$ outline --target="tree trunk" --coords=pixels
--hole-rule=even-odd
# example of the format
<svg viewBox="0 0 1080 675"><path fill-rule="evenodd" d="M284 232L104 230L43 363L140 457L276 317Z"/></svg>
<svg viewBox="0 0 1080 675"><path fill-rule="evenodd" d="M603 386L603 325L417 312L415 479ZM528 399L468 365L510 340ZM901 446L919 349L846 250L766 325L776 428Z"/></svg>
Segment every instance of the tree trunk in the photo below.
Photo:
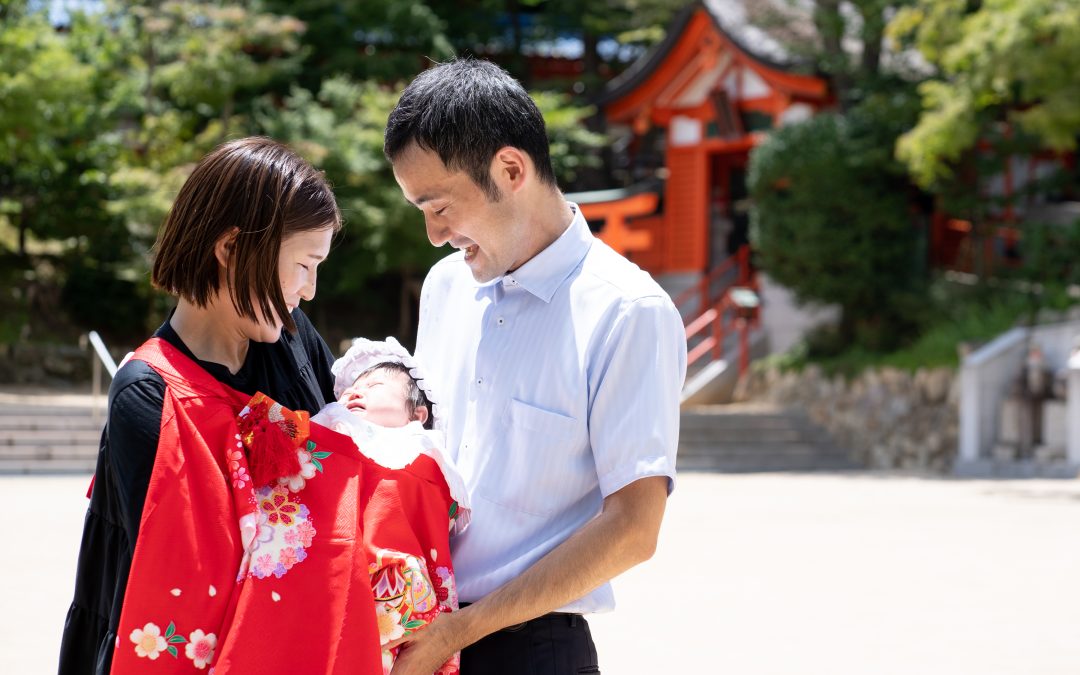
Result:
<svg viewBox="0 0 1080 675"><path fill-rule="evenodd" d="M823 63L829 74L834 93L842 110L846 110L848 96L851 85L847 57L842 45L845 23L840 11L840 0L817 0L813 14L814 24L822 40L823 56Z"/></svg>
<svg viewBox="0 0 1080 675"><path fill-rule="evenodd" d="M863 26L861 38L863 45L860 62L860 72L864 78L873 78L879 73L882 45L886 23L882 9L877 7L870 7L863 15Z"/></svg>
<svg viewBox="0 0 1080 675"><path fill-rule="evenodd" d="M507 0L506 5L511 24L512 52L510 56L510 62L511 70L526 89L530 86L530 74L526 65L523 53L523 31L521 21L520 3L516 0Z"/></svg>
<svg viewBox="0 0 1080 675"><path fill-rule="evenodd" d="M18 256L25 259L27 255L26 246L26 235L27 229L26 220L20 213L18 229Z"/></svg>
<svg viewBox="0 0 1080 675"><path fill-rule="evenodd" d="M148 39L146 50L147 78L144 92L145 108L146 114L152 114L153 92L153 79L156 63L156 56L152 39Z"/></svg>
<svg viewBox="0 0 1080 675"><path fill-rule="evenodd" d="M598 50L599 36L586 28L583 35L583 66L585 79L587 86L600 88L600 59Z"/></svg>

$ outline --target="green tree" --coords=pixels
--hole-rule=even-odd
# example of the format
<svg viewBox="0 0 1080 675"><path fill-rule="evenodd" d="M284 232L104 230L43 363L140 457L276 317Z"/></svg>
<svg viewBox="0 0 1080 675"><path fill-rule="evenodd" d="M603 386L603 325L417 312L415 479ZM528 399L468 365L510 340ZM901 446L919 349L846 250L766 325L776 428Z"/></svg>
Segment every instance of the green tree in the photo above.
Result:
<svg viewBox="0 0 1080 675"><path fill-rule="evenodd" d="M15 334L45 338L70 332L69 317L82 311L83 317L131 327L125 307L137 307L141 301L137 286L119 276L133 251L122 220L106 209L110 191L107 178L114 171L115 144L108 134L111 110L106 93L115 83L114 57L117 45L98 24L76 16L65 33L57 33L42 10L34 11L28 3L6 3L0 31L0 230L2 285L12 291L0 299L1 331L8 339ZM88 277L105 278L116 283L98 285L83 299L66 292ZM56 311L63 301L69 312Z"/></svg>
<svg viewBox="0 0 1080 675"><path fill-rule="evenodd" d="M65 227L67 219L58 217L67 207L60 198L66 188L77 184L90 159L73 149L86 144L94 118L94 70L91 64L80 62L40 12L29 12L9 19L0 30L0 98L3 102L0 115L0 210L17 233L15 247L20 256L27 256L27 237L32 234L41 240L71 236L72 232Z"/></svg>
<svg viewBox="0 0 1080 675"><path fill-rule="evenodd" d="M114 33L128 48L121 58L127 77L111 91L120 150L117 167L110 181L115 193L109 209L124 218L133 234L145 241L151 239L170 205L173 196L197 159L225 139L253 131L249 120L252 102L275 82L284 81L297 74L303 54L299 38L306 27L293 17L250 11L237 4L167 2L130 8L120 4L110 6L110 12L99 19L115 25Z"/></svg>
<svg viewBox="0 0 1080 675"><path fill-rule="evenodd" d="M895 89L902 85L902 78L909 74L902 61L885 59L891 43L886 31L888 17L912 4L918 0L811 0L807 2L793 2L789 0L761 0L754 3L747 3L747 17L750 22L763 28L784 46L793 61L811 65L815 71L829 78L831 91L836 97L841 110L858 103L862 97L880 89Z"/></svg>
<svg viewBox="0 0 1080 675"><path fill-rule="evenodd" d="M571 36L581 40L583 73L580 79L586 99L599 93L607 82L600 68L604 61L599 49L601 38L615 39L624 47L637 47L640 52L663 39L665 29L678 11L691 3L687 0L562 0L531 1L525 0L516 4L535 8L533 30L514 46L519 53L526 42L550 41L556 38Z"/></svg>
<svg viewBox="0 0 1080 675"><path fill-rule="evenodd" d="M874 350L888 350L914 337L921 313L918 298L925 285L925 255L919 217L913 206L920 198L892 153L897 137L914 123L918 108L913 83L887 54L886 17L912 0L814 0L808 3L769 0L748 7L748 17L782 44L795 63L809 63L827 77L838 104L835 111L823 113L807 121L775 130L751 154L748 180L752 201L752 236L762 267L803 301L836 304L842 308L839 342L825 347L834 351L857 345Z"/></svg>
<svg viewBox="0 0 1080 675"><path fill-rule="evenodd" d="M297 83L311 92L318 92L323 82L331 77L346 76L358 81L371 79L383 82L390 82L410 77L423 68L427 59L442 60L452 57L454 49L449 40L444 19L437 14L429 1L403 2L396 0L366 0L362 2L348 3L335 0L267 0L263 3L267 11L295 16L307 26L302 38L305 49L305 59ZM459 15L468 11L473 2L467 1L456 9Z"/></svg>
<svg viewBox="0 0 1080 675"><path fill-rule="evenodd" d="M1080 82L1075 75L1080 69L1080 4L1055 0L985 0L977 4L959 0L923 0L897 14L888 28L894 39L914 46L939 73L920 86L924 110L916 126L898 140L897 154L922 186L938 186L962 175L964 163L971 161L970 152L980 138L1002 133L1002 122L1015 127L1018 141L1026 137L1031 146L1062 151L1076 149L1080 125Z"/></svg>
<svg viewBox="0 0 1080 675"><path fill-rule="evenodd" d="M747 181L754 204L752 215L753 238L761 267L779 282L792 289L800 300L841 306L840 348L856 343L870 349L889 349L914 335L918 299L924 283L920 233L910 208L912 195L903 167L893 159L891 149L896 138L915 116L914 100L875 94L843 114L821 114L805 122L777 129L751 156Z"/></svg>
<svg viewBox="0 0 1080 675"><path fill-rule="evenodd" d="M419 213L403 200L381 151L383 126L402 83L424 67L426 57L442 58L453 54L445 29L461 20L438 0L410 4L379 0L369 3L283 2L151 2L136 4L109 0L74 12L62 31L50 26L42 6L26 2L0 4L0 173L0 241L24 262L3 271L17 281L28 268L45 291L36 294L52 306L19 305L18 317L72 317L89 328L115 327L130 340L145 332L149 302L164 302L148 290L148 248L173 199L195 162L223 139L265 133L290 143L328 173L347 219L346 232L325 272L315 313L329 316L367 301L371 321L348 331L373 333L398 331L407 334L413 313L408 305L430 263L444 253L428 245ZM596 148L604 140L581 125L588 112L561 95L537 93L537 99L547 119L557 175L563 185L597 163ZM489 37L500 30L492 21L493 29L479 28L474 34ZM445 20L432 8L437 5L453 17ZM473 0L469 6L487 7L487 0ZM358 45L373 49L375 54L357 52ZM54 311L62 298L66 312ZM4 304L4 317L16 315Z"/></svg>

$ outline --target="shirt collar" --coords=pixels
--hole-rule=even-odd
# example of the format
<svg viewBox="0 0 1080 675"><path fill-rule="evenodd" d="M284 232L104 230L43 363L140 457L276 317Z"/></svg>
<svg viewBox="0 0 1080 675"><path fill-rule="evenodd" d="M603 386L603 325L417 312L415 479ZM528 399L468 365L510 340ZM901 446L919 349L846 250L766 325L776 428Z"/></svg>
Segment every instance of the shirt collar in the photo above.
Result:
<svg viewBox="0 0 1080 675"><path fill-rule="evenodd" d="M595 239L577 205L568 202L575 216L565 231L552 243L516 270L502 277L501 282L504 286L519 286L545 302L549 302L557 290L584 258Z"/></svg>

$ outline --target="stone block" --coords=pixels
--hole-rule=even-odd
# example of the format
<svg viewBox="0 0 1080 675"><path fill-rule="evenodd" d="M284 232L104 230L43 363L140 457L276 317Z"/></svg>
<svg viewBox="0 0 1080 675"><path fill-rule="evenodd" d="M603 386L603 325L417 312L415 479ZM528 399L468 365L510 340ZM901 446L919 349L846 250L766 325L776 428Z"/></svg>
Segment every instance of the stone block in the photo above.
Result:
<svg viewBox="0 0 1080 675"><path fill-rule="evenodd" d="M1048 463L1065 460L1065 450L1064 446L1053 446L1043 444L1036 447L1034 451L1034 458L1037 462L1044 463Z"/></svg>
<svg viewBox="0 0 1080 675"><path fill-rule="evenodd" d="M1007 444L1012 444L1030 448L1034 443L1035 428L1032 407L1029 402L1017 397L1009 397L1003 402L998 421L998 441Z"/></svg>
<svg viewBox="0 0 1080 675"><path fill-rule="evenodd" d="M1051 393L1054 398L1064 400L1067 396L1068 369L1063 368L1055 372L1051 389Z"/></svg>
<svg viewBox="0 0 1080 675"><path fill-rule="evenodd" d="M953 378L951 371L941 368L937 368L925 372L921 382L920 390L924 401L931 404L936 404L944 401L949 394Z"/></svg>
<svg viewBox="0 0 1080 675"><path fill-rule="evenodd" d="M993 459L997 461L1012 461L1017 459L1018 453L1018 449L1016 445L1008 443L998 443L993 448L991 454Z"/></svg>
<svg viewBox="0 0 1080 675"><path fill-rule="evenodd" d="M1064 400L1046 400L1042 407L1042 445L1065 449L1067 443L1067 405Z"/></svg>

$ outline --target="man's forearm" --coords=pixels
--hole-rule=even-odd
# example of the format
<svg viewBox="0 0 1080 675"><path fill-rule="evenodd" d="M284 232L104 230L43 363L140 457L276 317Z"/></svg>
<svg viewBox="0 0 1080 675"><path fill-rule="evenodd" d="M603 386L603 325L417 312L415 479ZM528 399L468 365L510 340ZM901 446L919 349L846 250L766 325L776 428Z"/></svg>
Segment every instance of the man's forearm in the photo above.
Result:
<svg viewBox="0 0 1080 675"><path fill-rule="evenodd" d="M463 647L507 626L514 625L547 613L578 599L625 571L651 557L654 550L666 502L668 478L650 477L632 483L606 499L602 513L516 578L458 614L453 639Z"/></svg>

